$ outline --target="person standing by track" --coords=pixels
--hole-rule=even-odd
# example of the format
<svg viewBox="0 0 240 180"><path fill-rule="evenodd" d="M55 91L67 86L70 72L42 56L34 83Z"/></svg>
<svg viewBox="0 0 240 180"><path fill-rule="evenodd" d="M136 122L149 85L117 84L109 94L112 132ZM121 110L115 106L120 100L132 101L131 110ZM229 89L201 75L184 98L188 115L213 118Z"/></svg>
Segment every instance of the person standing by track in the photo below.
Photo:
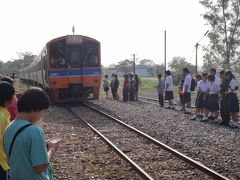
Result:
<svg viewBox="0 0 240 180"><path fill-rule="evenodd" d="M220 124L227 126L229 126L230 117L230 113L227 106L228 106L228 101L229 95L227 93L229 86L229 81L226 77L225 72L223 69L222 71L220 71L221 84L220 85L220 108L221 120Z"/></svg>
<svg viewBox="0 0 240 180"><path fill-rule="evenodd" d="M202 75L198 75L196 76L197 84L197 96L195 101L195 105L196 109L195 110L195 115L189 120L196 120L198 118L204 118L206 115L206 110L207 112L206 105L208 94L209 84L207 80L207 73L202 73Z"/></svg>
<svg viewBox="0 0 240 180"><path fill-rule="evenodd" d="M118 88L120 83L119 82L118 77L115 73L114 77L113 86L113 95L114 99L117 99L118 101L119 97L118 92Z"/></svg>
<svg viewBox="0 0 240 180"><path fill-rule="evenodd" d="M213 75L215 78L215 79L214 83L217 88L218 85L218 89L220 89L220 85L221 83L220 79L217 75L217 72L215 68L211 68L209 72L209 75ZM219 112L219 110L216 110L215 112L215 116L216 120L218 120ZM217 93L217 101L219 107L219 93Z"/></svg>
<svg viewBox="0 0 240 180"><path fill-rule="evenodd" d="M124 74L123 90L123 101L127 102L128 101L129 87L129 79L127 74Z"/></svg>
<svg viewBox="0 0 240 180"><path fill-rule="evenodd" d="M109 85L108 80L108 75L105 75L105 77L103 81L103 87L106 94L106 98L108 98Z"/></svg>
<svg viewBox="0 0 240 180"><path fill-rule="evenodd" d="M164 81L162 79L162 75L160 74L158 74L158 80L159 78L158 87L158 98L160 107L163 107L164 105L164 100L163 96L164 88Z"/></svg>
<svg viewBox="0 0 240 180"><path fill-rule="evenodd" d="M172 76L171 71L168 70L164 73L166 73L165 88L165 100L167 100L169 105L167 108L170 109L175 109L173 103L174 96L173 93L173 80Z"/></svg>
<svg viewBox="0 0 240 180"><path fill-rule="evenodd" d="M137 74L135 74L134 77L134 90L135 100L138 100L138 96L139 82L139 78Z"/></svg>
<svg viewBox="0 0 240 180"><path fill-rule="evenodd" d="M133 74L129 74L129 101L134 101L135 100L134 89L134 85Z"/></svg>
<svg viewBox="0 0 240 180"><path fill-rule="evenodd" d="M227 71L225 75L226 75L226 77L229 82L229 86L227 93L229 97L228 98L227 106L231 116L232 120L230 122L230 127L233 128L238 128L239 126L238 116L239 110L239 106L237 93L238 89L238 85L235 77L231 71Z"/></svg>
<svg viewBox="0 0 240 180"><path fill-rule="evenodd" d="M114 89L114 84L115 78L115 74L113 73L111 77L110 87L111 89L112 96L115 100Z"/></svg>
<svg viewBox="0 0 240 180"><path fill-rule="evenodd" d="M208 76L209 86L209 95L208 99L207 104L209 115L208 119L211 120L212 123L215 123L217 119L216 111L219 111L219 106L218 97L219 87L218 80L215 79L215 74L214 76L213 74ZM207 120L206 118L205 120Z"/></svg>
<svg viewBox="0 0 240 180"><path fill-rule="evenodd" d="M190 86L191 88L192 77L190 71L189 72L188 68L183 68L184 79L183 86L183 96L184 96L183 100L184 100L183 104L183 108L185 108L187 104L186 112L185 110L185 114L191 114L191 91Z"/></svg>

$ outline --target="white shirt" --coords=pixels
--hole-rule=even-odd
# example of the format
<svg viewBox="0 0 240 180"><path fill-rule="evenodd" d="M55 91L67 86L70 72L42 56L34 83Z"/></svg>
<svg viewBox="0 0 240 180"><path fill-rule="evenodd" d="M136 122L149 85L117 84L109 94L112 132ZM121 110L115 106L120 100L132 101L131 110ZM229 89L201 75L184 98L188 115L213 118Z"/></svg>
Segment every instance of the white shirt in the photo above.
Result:
<svg viewBox="0 0 240 180"><path fill-rule="evenodd" d="M218 83L218 81L212 81L214 82L209 82L210 90L209 89L209 94L217 94L218 93L220 89Z"/></svg>
<svg viewBox="0 0 240 180"><path fill-rule="evenodd" d="M235 90L238 85L236 79L233 78L230 82L229 85L229 87L232 91L232 93L237 93L237 90Z"/></svg>
<svg viewBox="0 0 240 180"><path fill-rule="evenodd" d="M106 78L104 78L103 83L103 88L109 87L108 79Z"/></svg>
<svg viewBox="0 0 240 180"><path fill-rule="evenodd" d="M166 77L165 86L166 89L164 90L169 91L173 91L173 79L171 75L170 75ZM168 83L168 87L167 85Z"/></svg>
<svg viewBox="0 0 240 180"><path fill-rule="evenodd" d="M183 92L191 92L190 88L191 86L192 77L190 73L186 75L184 79L183 88ZM186 87L186 86L188 86L187 90Z"/></svg>
<svg viewBox="0 0 240 180"><path fill-rule="evenodd" d="M206 79L205 81L201 80L200 80L197 86L198 91L205 92L209 90L209 83Z"/></svg>
<svg viewBox="0 0 240 180"><path fill-rule="evenodd" d="M215 75L215 80L216 86L217 84L220 88L221 81L219 77Z"/></svg>

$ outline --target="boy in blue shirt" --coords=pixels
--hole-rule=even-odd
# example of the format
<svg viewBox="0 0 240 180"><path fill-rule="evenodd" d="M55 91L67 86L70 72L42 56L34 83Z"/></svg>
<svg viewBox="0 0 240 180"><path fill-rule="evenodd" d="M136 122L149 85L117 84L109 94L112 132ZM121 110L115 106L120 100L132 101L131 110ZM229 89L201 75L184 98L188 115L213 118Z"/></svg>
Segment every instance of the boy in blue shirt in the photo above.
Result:
<svg viewBox="0 0 240 180"><path fill-rule="evenodd" d="M20 98L17 104L18 108L18 114L16 118L7 128L4 134L4 150L7 156L7 160L10 167L9 174L11 180L49 180L50 176L47 168L50 160L58 146L58 143L54 143L50 141L48 144L50 150L47 150L46 143L43 131L36 123L40 120L44 110L49 107L49 101L47 96L45 92L39 88L34 88L25 92ZM22 131L16 136L18 130L29 123L29 126ZM16 135L15 141L13 141L14 137Z"/></svg>

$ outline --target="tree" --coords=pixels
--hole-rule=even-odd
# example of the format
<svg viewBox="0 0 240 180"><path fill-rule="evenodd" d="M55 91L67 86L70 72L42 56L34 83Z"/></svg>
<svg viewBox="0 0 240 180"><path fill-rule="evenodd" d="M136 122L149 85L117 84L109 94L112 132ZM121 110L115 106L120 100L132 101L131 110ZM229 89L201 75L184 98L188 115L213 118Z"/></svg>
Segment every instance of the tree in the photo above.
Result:
<svg viewBox="0 0 240 180"><path fill-rule="evenodd" d="M132 72L133 70L133 62L131 60L127 59L126 59L124 60L123 60L119 62L118 63L115 68L119 71L126 73L126 74Z"/></svg>
<svg viewBox="0 0 240 180"><path fill-rule="evenodd" d="M183 72L182 71L183 68L187 68L191 71L189 72L195 72L195 66L192 64L187 62L186 59L187 58L181 57L177 56L179 57L173 57L173 58L169 63L168 65L171 71L172 71L174 83L175 85L179 83L179 82L182 77Z"/></svg>
<svg viewBox="0 0 240 180"><path fill-rule="evenodd" d="M186 59L187 58L181 57L177 56L179 57L173 57L173 58L169 63L168 65L172 72L175 73L182 74L182 70L183 68L187 68L191 71L190 72L194 73L195 71L195 66L192 64L187 62Z"/></svg>
<svg viewBox="0 0 240 180"><path fill-rule="evenodd" d="M209 44L208 49L205 49L206 55L204 56L205 62L203 63L207 63L210 61L214 63L214 64L218 64L220 68L231 69L233 64L238 63L239 66L239 53L240 49L238 48L240 44L240 33L239 29L240 25L240 0L200 0L200 3L208 10L204 15L203 13L203 18L207 21L212 30L209 32L208 36L210 40Z"/></svg>
<svg viewBox="0 0 240 180"><path fill-rule="evenodd" d="M155 64L153 60L147 59L143 59L138 63L141 65L145 65L146 67L146 65L150 66L154 66Z"/></svg>
<svg viewBox="0 0 240 180"><path fill-rule="evenodd" d="M164 64L160 64L159 66L157 63L156 68L156 74L162 74L163 77L165 73L165 68Z"/></svg>
<svg viewBox="0 0 240 180"><path fill-rule="evenodd" d="M19 70L25 67L26 67L32 63L37 56L32 54L31 52L26 52L24 53L16 53L18 54L18 58L16 59L10 60L12 61L7 61L6 63L2 63L0 66L1 73L5 75L11 75L12 73L16 73L14 74L19 75Z"/></svg>

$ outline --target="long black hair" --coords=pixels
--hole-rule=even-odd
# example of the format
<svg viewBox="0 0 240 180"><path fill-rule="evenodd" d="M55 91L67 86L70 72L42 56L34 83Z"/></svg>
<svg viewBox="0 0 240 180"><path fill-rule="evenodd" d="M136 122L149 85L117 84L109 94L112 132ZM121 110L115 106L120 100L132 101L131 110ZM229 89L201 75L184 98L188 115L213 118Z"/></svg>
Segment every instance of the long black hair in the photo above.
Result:
<svg viewBox="0 0 240 180"><path fill-rule="evenodd" d="M233 78L234 79L236 80L236 79L232 72L230 71L226 71L225 74L225 76L229 76L230 77L229 80L230 82Z"/></svg>

